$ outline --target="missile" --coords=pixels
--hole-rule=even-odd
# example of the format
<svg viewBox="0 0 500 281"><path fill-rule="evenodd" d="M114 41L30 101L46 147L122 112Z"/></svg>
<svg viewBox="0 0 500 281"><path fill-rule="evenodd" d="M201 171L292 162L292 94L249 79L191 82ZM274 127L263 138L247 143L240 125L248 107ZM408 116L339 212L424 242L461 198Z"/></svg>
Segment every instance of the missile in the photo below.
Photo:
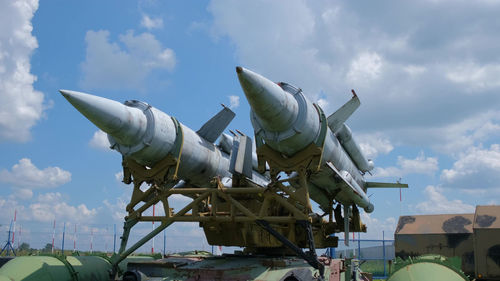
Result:
<svg viewBox="0 0 500 281"><path fill-rule="evenodd" d="M336 201L348 206L355 204L370 214L375 208L366 194L366 184L363 174L373 168L373 162L365 157L354 139L350 130L344 123L359 105L359 101L356 95L344 106L328 117L328 128L325 135L320 133L322 126L320 112L315 105L306 98L301 89L283 82L275 83L260 75L242 67L235 67L241 86L251 108L251 120L256 136L261 138L265 144L281 154L290 157L302 150L312 143L318 143L320 137L324 137L323 155L320 172L310 175L308 183L311 198L319 204L322 209L326 211L331 207L329 198L333 197Z"/></svg>
<svg viewBox="0 0 500 281"><path fill-rule="evenodd" d="M107 134L111 148L145 166L152 167L181 145L182 149L178 171L178 178L187 184L202 187L209 187L214 177L220 177L224 183L230 186L233 173L230 166L231 160L231 147L236 141L224 134L219 145L214 144L235 115L229 108L225 107L196 132L179 122L174 118L144 102L133 100L122 103L101 97L79 92L67 90L60 90L61 94L81 113L99 128ZM245 176L256 184L263 185L268 184L268 179L253 169L251 161L246 170Z"/></svg>

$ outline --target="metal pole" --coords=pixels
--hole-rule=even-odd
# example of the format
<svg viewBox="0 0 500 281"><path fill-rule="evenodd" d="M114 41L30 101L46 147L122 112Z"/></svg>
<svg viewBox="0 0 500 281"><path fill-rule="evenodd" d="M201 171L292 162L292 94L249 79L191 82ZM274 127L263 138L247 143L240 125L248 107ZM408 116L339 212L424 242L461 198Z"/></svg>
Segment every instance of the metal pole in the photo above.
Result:
<svg viewBox="0 0 500 281"><path fill-rule="evenodd" d="M7 256L8 256L10 252L10 248L8 246L10 246L11 240L11 233L13 221L11 219L11 222L8 233L7 245L6 244L7 248Z"/></svg>
<svg viewBox="0 0 500 281"><path fill-rule="evenodd" d="M114 224L114 238L113 249L113 253L116 253L116 224Z"/></svg>
<svg viewBox="0 0 500 281"><path fill-rule="evenodd" d="M386 269L386 255L385 238L385 233L383 230L383 237L382 241L383 245L383 255L384 271L384 276L387 276Z"/></svg>
<svg viewBox="0 0 500 281"><path fill-rule="evenodd" d="M53 225L53 229L52 242L52 247L51 252L53 255L54 251L54 247L55 235L55 230L56 220L54 219Z"/></svg>
<svg viewBox="0 0 500 281"><path fill-rule="evenodd" d="M63 229L62 244L62 255L64 255L64 251L65 235L65 230L66 222L64 222Z"/></svg>
<svg viewBox="0 0 500 281"><path fill-rule="evenodd" d="M360 234L358 231L358 259L361 259L360 243Z"/></svg>
<svg viewBox="0 0 500 281"><path fill-rule="evenodd" d="M18 236L17 245L18 243L17 248L19 251L19 246L21 238L22 230L22 225L20 225L20 227Z"/></svg>
<svg viewBox="0 0 500 281"><path fill-rule="evenodd" d="M76 236L77 226L75 222L74 228L74 232L73 239L74 243L73 252L77 251L76 250Z"/></svg>
<svg viewBox="0 0 500 281"><path fill-rule="evenodd" d="M93 228L91 228L91 232L90 247L90 252L92 255L93 251Z"/></svg>
<svg viewBox="0 0 500 281"><path fill-rule="evenodd" d="M152 240L151 253L151 255L154 255L154 250L155 238L153 236ZM153 219L155 216L155 205L153 205L152 213L153 215ZM155 227L154 223L154 219L152 222L152 231L154 231Z"/></svg>
<svg viewBox="0 0 500 281"><path fill-rule="evenodd" d="M166 255L166 230L164 230L163 233L163 257L167 256Z"/></svg>
<svg viewBox="0 0 500 281"><path fill-rule="evenodd" d="M105 229L104 239L103 237L105 244L105 253L107 253L107 241L108 229L108 225L106 225L106 231Z"/></svg>
<svg viewBox="0 0 500 281"><path fill-rule="evenodd" d="M11 219L11 222L8 233L8 237L7 242L3 249L2 248L2 252L0 254L3 253L4 250L6 250L6 255L9 256L10 250L9 245L10 247L11 239L11 233L12 225L13 221Z"/></svg>
<svg viewBox="0 0 500 281"><path fill-rule="evenodd" d="M16 220L17 216L17 208L15 211L14 218L14 222L13 226L14 224L12 231L13 229L12 234L12 245L14 245L15 239L16 222L17 218Z"/></svg>

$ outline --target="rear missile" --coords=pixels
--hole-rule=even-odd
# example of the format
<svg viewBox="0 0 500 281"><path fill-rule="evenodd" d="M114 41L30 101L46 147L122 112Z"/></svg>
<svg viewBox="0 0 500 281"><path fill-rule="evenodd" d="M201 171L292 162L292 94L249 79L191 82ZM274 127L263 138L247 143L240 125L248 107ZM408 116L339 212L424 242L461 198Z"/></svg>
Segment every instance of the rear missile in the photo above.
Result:
<svg viewBox="0 0 500 281"><path fill-rule="evenodd" d="M297 117L298 113L298 102L290 95L285 93L280 86L257 74L246 70L241 67L237 67L236 70L239 75L240 82L245 92L247 99L251 106L257 120L264 130L269 131L278 131L291 125Z"/></svg>
<svg viewBox="0 0 500 281"><path fill-rule="evenodd" d="M275 83L260 75L244 68L237 66L236 71L242 88L251 108L251 120L256 136L261 138L269 146L276 151L286 156L290 157L312 143L318 143L320 136L321 124L320 112L315 105L306 98L300 89L286 83ZM365 182L362 173L373 168L373 163L368 161L359 149L348 128L344 126L340 127L341 142L335 133L329 126L324 141L321 172L311 175L308 184L312 190L311 197L325 211L329 209L329 202L326 198L335 196L335 200L345 205L356 204L369 213L375 210L366 193ZM350 105L346 105L341 112L329 119L334 119L340 115L347 119L357 107L356 105L350 112ZM342 125L345 120L341 120L338 124Z"/></svg>
<svg viewBox="0 0 500 281"><path fill-rule="evenodd" d="M233 112L226 107L206 123L196 132L185 126L169 115L143 102L134 100L125 102L124 104L104 98L79 92L66 90L60 90L61 94L80 112L99 128L107 134L112 148L120 153L125 157L130 157L138 163L150 167L163 159L182 143L182 151L178 173L178 178L189 184L201 187L208 187L215 176L225 179L230 179L232 175L230 171L230 157L227 141L224 142L225 150L213 143L222 133L234 116ZM258 184L267 184L267 179L254 170L245 175Z"/></svg>

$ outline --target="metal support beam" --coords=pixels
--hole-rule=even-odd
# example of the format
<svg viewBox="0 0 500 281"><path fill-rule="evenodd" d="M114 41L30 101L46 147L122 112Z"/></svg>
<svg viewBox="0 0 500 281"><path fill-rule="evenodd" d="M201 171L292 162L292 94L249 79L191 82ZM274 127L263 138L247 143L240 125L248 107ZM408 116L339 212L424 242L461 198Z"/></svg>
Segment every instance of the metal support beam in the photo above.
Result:
<svg viewBox="0 0 500 281"><path fill-rule="evenodd" d="M309 221L302 220L298 220L297 223L306 229L307 233L307 237L310 251L306 253L300 248L278 232L273 228L270 225L267 221L263 220L256 220L257 225L258 225L267 231L287 247L291 249L294 252L300 257L307 261L309 265L318 270L323 281L324 276L324 265L319 262L315 251L314 240L312 234L312 230Z"/></svg>

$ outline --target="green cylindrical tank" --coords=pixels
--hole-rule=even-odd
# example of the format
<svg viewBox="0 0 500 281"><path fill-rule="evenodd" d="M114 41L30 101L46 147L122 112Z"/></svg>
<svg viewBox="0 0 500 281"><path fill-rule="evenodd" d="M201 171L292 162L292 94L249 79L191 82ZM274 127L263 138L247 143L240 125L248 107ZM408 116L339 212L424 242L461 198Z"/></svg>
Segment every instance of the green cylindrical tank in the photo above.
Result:
<svg viewBox="0 0 500 281"><path fill-rule="evenodd" d="M457 268L456 262L444 257L436 255L426 255L403 261L404 260L397 261L394 272L389 277L386 281L408 281L406 280L421 281L469 281L468 277L464 275L460 268L460 261Z"/></svg>
<svg viewBox="0 0 500 281"><path fill-rule="evenodd" d="M0 281L29 281L33 280L46 281L61 281L86 280L105 281L109 280L109 272L111 265L106 259L96 256L70 256L66 257L67 264L58 258L51 256L22 256L14 259L5 264L0 270Z"/></svg>
<svg viewBox="0 0 500 281"><path fill-rule="evenodd" d="M127 266L129 262L146 261L150 261L154 260L154 258L150 256L129 256L126 258L118 264L118 268L122 273L126 271L127 271Z"/></svg>

